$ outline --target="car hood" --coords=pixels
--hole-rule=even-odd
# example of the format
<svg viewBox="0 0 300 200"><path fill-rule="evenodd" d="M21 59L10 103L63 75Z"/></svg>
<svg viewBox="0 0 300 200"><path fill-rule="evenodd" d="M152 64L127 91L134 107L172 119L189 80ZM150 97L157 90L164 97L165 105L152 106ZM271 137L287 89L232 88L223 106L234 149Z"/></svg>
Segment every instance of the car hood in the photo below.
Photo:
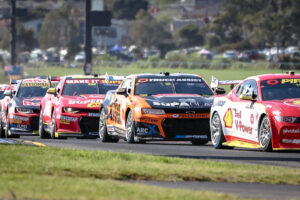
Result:
<svg viewBox="0 0 300 200"><path fill-rule="evenodd" d="M189 110L210 110L213 100L213 96L207 97L191 94L159 94L157 95L156 95L144 97L145 101L153 108L158 109L164 109Z"/></svg>
<svg viewBox="0 0 300 200"><path fill-rule="evenodd" d="M14 98L14 102L16 107L22 107L31 108L35 108L35 109L40 107L41 101L43 97L27 98L23 98L17 97L19 98Z"/></svg>
<svg viewBox="0 0 300 200"><path fill-rule="evenodd" d="M105 96L106 95L96 94L89 94L89 95L71 96L63 96L61 99L61 101L63 105L63 107L67 107L80 108L100 108L101 103L102 103Z"/></svg>
<svg viewBox="0 0 300 200"><path fill-rule="evenodd" d="M281 115L284 116L289 116L300 117L300 100L299 98L297 99L290 99L280 100L268 101L266 106L267 108L272 110L273 114ZM276 113L277 112L279 113Z"/></svg>

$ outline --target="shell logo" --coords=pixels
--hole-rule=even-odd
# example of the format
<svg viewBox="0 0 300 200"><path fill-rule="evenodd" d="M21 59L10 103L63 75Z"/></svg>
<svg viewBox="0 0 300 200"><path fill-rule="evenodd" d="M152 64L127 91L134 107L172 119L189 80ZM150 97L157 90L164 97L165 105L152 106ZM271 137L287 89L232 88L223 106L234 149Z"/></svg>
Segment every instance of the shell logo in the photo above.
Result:
<svg viewBox="0 0 300 200"><path fill-rule="evenodd" d="M226 113L223 120L224 120L225 124L225 127L230 128L232 128L233 120L233 116L231 108L229 108Z"/></svg>

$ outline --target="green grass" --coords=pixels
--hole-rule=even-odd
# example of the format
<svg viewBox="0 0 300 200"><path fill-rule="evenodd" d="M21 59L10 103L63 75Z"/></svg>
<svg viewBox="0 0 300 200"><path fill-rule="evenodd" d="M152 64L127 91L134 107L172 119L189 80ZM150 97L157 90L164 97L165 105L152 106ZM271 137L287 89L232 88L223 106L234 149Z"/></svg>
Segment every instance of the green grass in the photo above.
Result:
<svg viewBox="0 0 300 200"><path fill-rule="evenodd" d="M14 174L31 175L29 174L44 175L49 175L57 177L75 177L99 179L132 180L148 180L171 181L215 181L230 182L265 183L276 184L280 183L287 184L295 184L300 185L300 169L249 164L240 164L228 162L216 162L205 160L184 159L136 154L113 152L89 151L55 148L45 148L25 146L19 146L1 145L0 152L0 171L3 175Z"/></svg>

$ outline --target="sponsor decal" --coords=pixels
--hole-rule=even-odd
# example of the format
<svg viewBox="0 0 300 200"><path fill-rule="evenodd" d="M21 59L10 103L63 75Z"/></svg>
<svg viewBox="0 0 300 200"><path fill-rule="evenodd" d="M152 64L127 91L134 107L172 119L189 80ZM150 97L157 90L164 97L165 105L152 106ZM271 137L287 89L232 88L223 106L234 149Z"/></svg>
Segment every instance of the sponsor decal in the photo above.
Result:
<svg viewBox="0 0 300 200"><path fill-rule="evenodd" d="M149 130L148 128L138 127L136 129L136 133L139 134L148 134Z"/></svg>
<svg viewBox="0 0 300 200"><path fill-rule="evenodd" d="M269 85L276 85L280 82L277 80L268 80L266 83Z"/></svg>
<svg viewBox="0 0 300 200"><path fill-rule="evenodd" d="M281 79L281 84L289 83L292 84L300 84L300 79Z"/></svg>
<svg viewBox="0 0 300 200"><path fill-rule="evenodd" d="M23 101L23 105L28 106L39 106L41 102L41 100L39 99L24 99Z"/></svg>
<svg viewBox="0 0 300 200"><path fill-rule="evenodd" d="M215 105L216 106L218 106L223 107L226 102L227 101L220 100L216 102Z"/></svg>
<svg viewBox="0 0 300 200"><path fill-rule="evenodd" d="M66 120L60 120L60 124L62 124L69 125L70 123L70 121Z"/></svg>
<svg viewBox="0 0 300 200"><path fill-rule="evenodd" d="M178 118L179 116L179 114L173 114L172 117L174 118Z"/></svg>
<svg viewBox="0 0 300 200"><path fill-rule="evenodd" d="M225 127L230 128L232 128L233 120L233 116L231 108L229 108L224 116L224 119L223 119L225 123Z"/></svg>
<svg viewBox="0 0 300 200"><path fill-rule="evenodd" d="M91 117L100 117L100 113L88 113L88 116Z"/></svg>
<svg viewBox="0 0 300 200"><path fill-rule="evenodd" d="M286 101L283 103L290 106L300 107L300 100L299 99L295 100L291 99Z"/></svg>
<svg viewBox="0 0 300 200"><path fill-rule="evenodd" d="M66 84L94 84L101 83L99 82L103 80L92 79L88 79L82 80L74 79L72 80L66 80ZM104 79L103 81L105 81Z"/></svg>
<svg viewBox="0 0 300 200"><path fill-rule="evenodd" d="M17 123L16 128L20 129L24 129L27 130L28 126L23 124L18 124Z"/></svg>
<svg viewBox="0 0 300 200"><path fill-rule="evenodd" d="M13 117L13 121L12 119L13 123L18 124L20 124L24 121L25 122L29 121L29 118L28 117L14 116Z"/></svg>
<svg viewBox="0 0 300 200"><path fill-rule="evenodd" d="M210 115L209 113L201 113L199 114L170 114L169 113L168 118L170 117L171 118L200 118L207 119L211 116Z"/></svg>
<svg viewBox="0 0 300 200"><path fill-rule="evenodd" d="M242 115L242 111L240 109L240 111L234 108L233 110L234 112L234 117L240 119L241 119Z"/></svg>
<svg viewBox="0 0 300 200"><path fill-rule="evenodd" d="M168 103L162 102L158 102L154 101L153 104L155 106L172 107L187 108L192 107L201 108L205 106L204 102L198 102L194 99L179 99L179 102L172 102ZM211 105L210 103L209 105Z"/></svg>
<svg viewBox="0 0 300 200"><path fill-rule="evenodd" d="M253 124L254 122L254 116L255 115L251 114L250 119L250 123Z"/></svg>
<svg viewBox="0 0 300 200"><path fill-rule="evenodd" d="M68 104L87 104L92 105L89 107L97 107L95 106L91 106L94 104L100 103L97 105L100 105L101 104L103 100L101 99L92 99L90 100L86 100L82 101L78 100L69 100Z"/></svg>
<svg viewBox="0 0 300 200"><path fill-rule="evenodd" d="M90 103L86 106L91 108L96 107L100 107L101 106L101 102L97 102L93 103Z"/></svg>
<svg viewBox="0 0 300 200"><path fill-rule="evenodd" d="M65 116L61 115L60 118L61 122L63 120L68 121L75 122L79 119L77 117L73 117Z"/></svg>
<svg viewBox="0 0 300 200"><path fill-rule="evenodd" d="M284 143L291 144L300 144L300 139L282 139L283 144Z"/></svg>
<svg viewBox="0 0 300 200"><path fill-rule="evenodd" d="M285 128L284 130L283 128L283 132L282 130L283 134L291 133L298 134L300 133L300 129L299 128L297 129L289 129Z"/></svg>
<svg viewBox="0 0 300 200"><path fill-rule="evenodd" d="M154 119L149 118L145 118L143 117L139 119L141 120L140 121L151 123L156 123L159 121Z"/></svg>
<svg viewBox="0 0 300 200"><path fill-rule="evenodd" d="M142 79L138 79L137 82L139 83L156 82L203 82L202 79L196 78L140 78Z"/></svg>
<svg viewBox="0 0 300 200"><path fill-rule="evenodd" d="M175 138L179 139L183 138L190 139L207 139L207 135L176 135Z"/></svg>
<svg viewBox="0 0 300 200"><path fill-rule="evenodd" d="M252 134L253 128L249 126L244 125L242 122L243 121L235 120L236 128L237 131L244 133Z"/></svg>

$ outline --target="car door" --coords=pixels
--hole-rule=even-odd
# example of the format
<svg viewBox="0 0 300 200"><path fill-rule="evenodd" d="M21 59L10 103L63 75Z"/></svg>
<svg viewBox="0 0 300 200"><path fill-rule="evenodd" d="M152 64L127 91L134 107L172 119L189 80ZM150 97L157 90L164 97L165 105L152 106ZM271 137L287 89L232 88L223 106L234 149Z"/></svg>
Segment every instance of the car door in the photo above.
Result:
<svg viewBox="0 0 300 200"><path fill-rule="evenodd" d="M126 117L125 114L127 106L127 97L129 96L132 89L132 80L131 78L127 78L120 87L119 87L112 100L112 118L115 123L115 126L123 130L125 130L125 121Z"/></svg>
<svg viewBox="0 0 300 200"><path fill-rule="evenodd" d="M257 113L257 105L256 103L258 99L259 101L258 90L257 85L255 80L246 80L246 81L242 83L236 94L238 98L236 100L232 105L233 128L234 136L241 139L248 141L250 140L255 142L257 138L255 133L257 129L258 118ZM244 96L248 96L251 95L251 100L246 100Z"/></svg>

